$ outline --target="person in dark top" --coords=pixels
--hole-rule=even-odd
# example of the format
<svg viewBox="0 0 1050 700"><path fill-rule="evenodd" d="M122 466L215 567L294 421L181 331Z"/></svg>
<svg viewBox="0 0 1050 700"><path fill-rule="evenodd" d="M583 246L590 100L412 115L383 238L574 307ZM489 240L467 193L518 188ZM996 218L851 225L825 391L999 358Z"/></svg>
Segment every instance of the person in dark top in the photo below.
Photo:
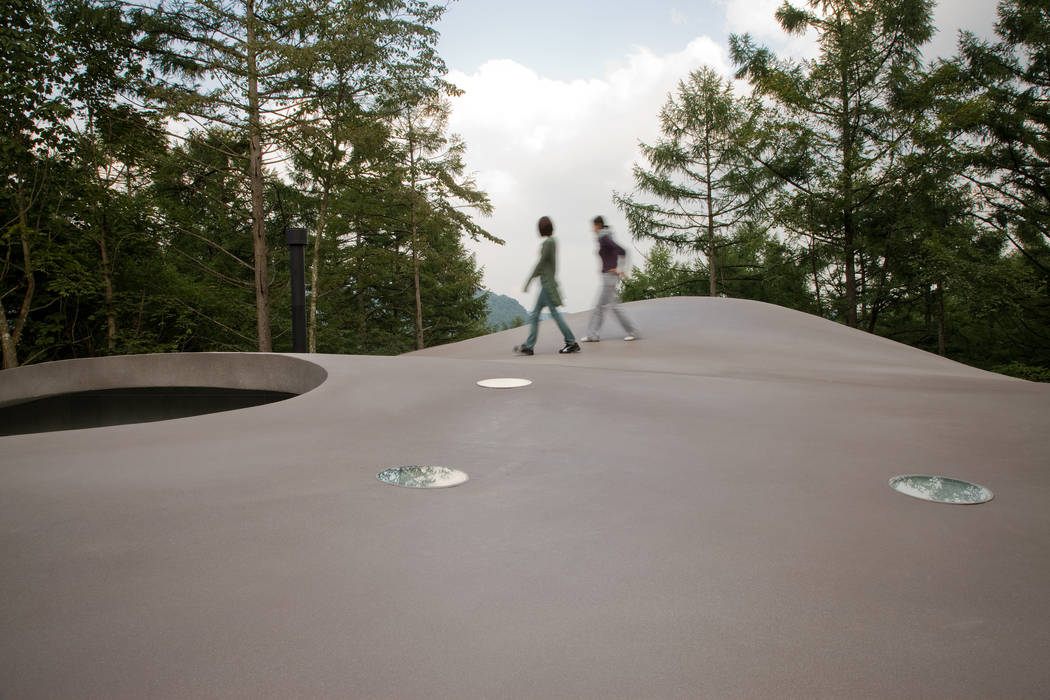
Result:
<svg viewBox="0 0 1050 700"><path fill-rule="evenodd" d="M619 306L618 284L621 279L626 277L619 260L626 257L626 251L613 240L610 228L604 222L603 217L597 215L593 220L593 228L598 237L599 248L598 252L601 262L601 287L598 300L590 319L587 336L581 338L581 342L598 342L600 338L599 334L605 310L609 309L614 313L626 332L625 341L634 341L638 336L637 330Z"/></svg>
<svg viewBox="0 0 1050 700"><path fill-rule="evenodd" d="M550 219L545 216L539 219L538 225L539 235L544 239L539 260L523 289L527 291L533 279L540 277L540 289L535 306L530 317L530 332L524 344L515 346L515 352L525 355L534 355L533 349L537 339L540 313L544 307L549 308L551 317L555 320L564 337L565 345L559 352L564 354L579 352L581 347L576 342L572 332L557 309L562 303L560 292L556 279L556 246L553 236L553 225Z"/></svg>

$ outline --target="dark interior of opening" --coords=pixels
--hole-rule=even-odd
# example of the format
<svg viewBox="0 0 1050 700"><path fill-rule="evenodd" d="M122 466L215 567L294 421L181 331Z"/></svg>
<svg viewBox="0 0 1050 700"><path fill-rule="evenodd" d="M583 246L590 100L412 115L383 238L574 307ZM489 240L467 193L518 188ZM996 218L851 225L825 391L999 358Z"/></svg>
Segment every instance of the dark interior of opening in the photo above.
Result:
<svg viewBox="0 0 1050 700"><path fill-rule="evenodd" d="M297 395L284 392L206 387L145 387L140 388L99 390L55 395L16 404L0 407L0 435L13 435L159 421L251 407L289 399Z"/></svg>

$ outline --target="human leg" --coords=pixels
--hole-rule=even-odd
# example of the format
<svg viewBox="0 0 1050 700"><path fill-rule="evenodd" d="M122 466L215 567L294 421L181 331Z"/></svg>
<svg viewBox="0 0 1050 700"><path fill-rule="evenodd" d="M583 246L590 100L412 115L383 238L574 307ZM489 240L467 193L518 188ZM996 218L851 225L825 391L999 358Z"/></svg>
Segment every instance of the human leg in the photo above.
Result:
<svg viewBox="0 0 1050 700"><path fill-rule="evenodd" d="M613 311L626 332L628 336L637 336L638 334L637 329L631 322L618 304L612 307Z"/></svg>
<svg viewBox="0 0 1050 700"><path fill-rule="evenodd" d="M538 333L539 318L543 307L548 305L546 295L544 291L541 287L536 303L530 317L530 331L526 341L522 347L532 349L537 341Z"/></svg>
<svg viewBox="0 0 1050 700"><path fill-rule="evenodd" d="M552 317L555 321L563 335L566 345L570 345L576 342L573 332L565 322L557 308L552 303L549 308Z"/></svg>
<svg viewBox="0 0 1050 700"><path fill-rule="evenodd" d="M604 308L599 302L595 307L589 319L587 335L583 340L588 341L597 341L599 338L599 332L602 324Z"/></svg>
<svg viewBox="0 0 1050 700"><path fill-rule="evenodd" d="M606 299L606 305L616 316L618 320L629 337L637 335L637 330L620 307L620 298L618 290L619 280L616 276L609 275L610 280L605 280L606 284L603 288L603 295Z"/></svg>
<svg viewBox="0 0 1050 700"><path fill-rule="evenodd" d="M601 281L601 285L598 298L596 304L589 321L587 337L588 340L598 340L601 326L603 322L604 312L606 307L609 303L615 293L615 285L616 275L602 274ZM610 287L610 281L614 282Z"/></svg>

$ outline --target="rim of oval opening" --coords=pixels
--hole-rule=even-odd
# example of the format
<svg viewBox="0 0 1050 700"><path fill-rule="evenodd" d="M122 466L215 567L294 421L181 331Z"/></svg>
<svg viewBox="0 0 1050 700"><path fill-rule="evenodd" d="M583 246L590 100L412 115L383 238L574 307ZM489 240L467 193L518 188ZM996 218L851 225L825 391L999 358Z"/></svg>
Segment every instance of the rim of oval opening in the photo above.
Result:
<svg viewBox="0 0 1050 700"><path fill-rule="evenodd" d="M897 492L920 500L951 505L976 505L989 502L994 498L994 493L985 486L957 478L934 475L911 474L895 476L888 480L888 485Z"/></svg>

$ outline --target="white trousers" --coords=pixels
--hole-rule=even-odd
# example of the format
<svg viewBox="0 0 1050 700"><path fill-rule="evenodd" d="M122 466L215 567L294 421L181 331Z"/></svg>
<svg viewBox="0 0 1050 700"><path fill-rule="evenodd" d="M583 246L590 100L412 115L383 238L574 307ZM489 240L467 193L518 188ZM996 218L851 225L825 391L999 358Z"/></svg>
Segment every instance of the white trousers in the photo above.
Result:
<svg viewBox="0 0 1050 700"><path fill-rule="evenodd" d="M614 313L627 334L636 335L636 329L619 306L620 301L618 291L619 275L615 273L602 273L601 288L595 308L591 316L588 328L588 337L595 339L599 338L599 333L603 320L605 310L609 309Z"/></svg>

